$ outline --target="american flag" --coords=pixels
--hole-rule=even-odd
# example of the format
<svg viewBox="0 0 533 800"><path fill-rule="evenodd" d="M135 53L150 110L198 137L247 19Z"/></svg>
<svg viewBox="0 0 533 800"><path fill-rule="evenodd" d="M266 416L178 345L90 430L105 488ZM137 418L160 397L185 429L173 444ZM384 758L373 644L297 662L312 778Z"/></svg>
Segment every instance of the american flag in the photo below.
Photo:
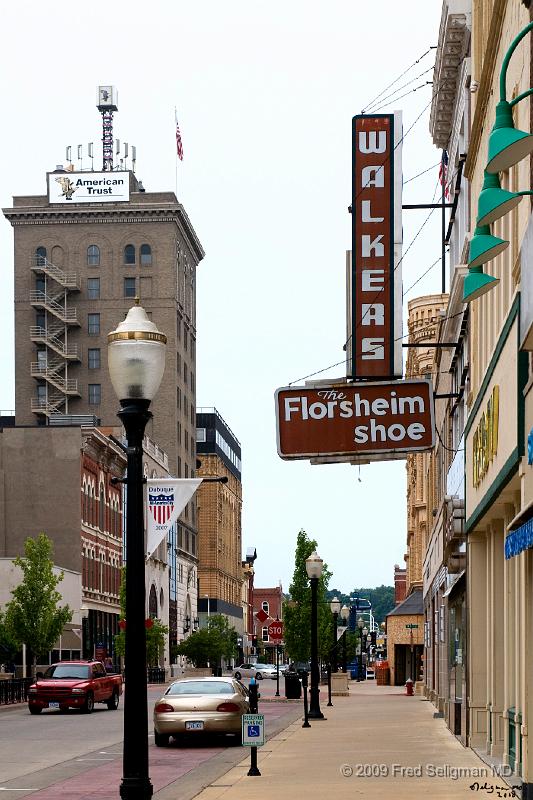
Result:
<svg viewBox="0 0 533 800"><path fill-rule="evenodd" d="M179 159L183 162L183 147L181 135L177 116L175 112L176 130L176 138L177 154Z"/></svg>
<svg viewBox="0 0 533 800"><path fill-rule="evenodd" d="M449 186L447 181L448 155L447 151L443 149L441 161L439 169L439 182L444 188L445 194L445 198L449 200Z"/></svg>

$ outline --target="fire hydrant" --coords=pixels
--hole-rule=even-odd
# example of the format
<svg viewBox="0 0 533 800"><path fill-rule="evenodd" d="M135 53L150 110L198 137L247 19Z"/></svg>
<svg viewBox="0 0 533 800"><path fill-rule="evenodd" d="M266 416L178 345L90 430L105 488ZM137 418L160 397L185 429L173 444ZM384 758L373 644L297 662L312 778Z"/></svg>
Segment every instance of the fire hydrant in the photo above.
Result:
<svg viewBox="0 0 533 800"><path fill-rule="evenodd" d="M406 695L409 696L413 696L414 692L413 690L414 686L414 682L411 678L407 679L405 686L406 688Z"/></svg>

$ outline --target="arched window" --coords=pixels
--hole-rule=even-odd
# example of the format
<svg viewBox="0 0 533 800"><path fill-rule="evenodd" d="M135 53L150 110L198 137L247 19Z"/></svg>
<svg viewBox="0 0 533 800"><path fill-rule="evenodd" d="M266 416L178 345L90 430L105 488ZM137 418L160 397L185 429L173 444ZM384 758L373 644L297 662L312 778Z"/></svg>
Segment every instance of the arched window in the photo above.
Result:
<svg viewBox="0 0 533 800"><path fill-rule="evenodd" d="M266 613L268 614L269 612L269 605L268 601L263 601L262 604L262 610Z"/></svg>
<svg viewBox="0 0 533 800"><path fill-rule="evenodd" d="M103 485L100 486L99 505L99 528L102 533L105 529L105 494Z"/></svg>
<svg viewBox="0 0 533 800"><path fill-rule="evenodd" d="M127 265L135 264L135 246L131 244L127 244L124 249L124 264L129 264Z"/></svg>
<svg viewBox="0 0 533 800"><path fill-rule="evenodd" d="M150 266L152 263L152 257L151 246L147 244L142 244L140 248L140 260L141 266Z"/></svg>
<svg viewBox="0 0 533 800"><path fill-rule="evenodd" d="M100 250L98 246L93 244L87 248L87 265L92 266L100 266Z"/></svg>
<svg viewBox="0 0 533 800"><path fill-rule="evenodd" d="M47 251L44 246L40 246L36 248L35 255L35 261L36 265L44 265L47 255Z"/></svg>
<svg viewBox="0 0 533 800"><path fill-rule="evenodd" d="M157 592L154 584L152 584L150 589L149 598L149 615L151 619L157 618L158 612Z"/></svg>

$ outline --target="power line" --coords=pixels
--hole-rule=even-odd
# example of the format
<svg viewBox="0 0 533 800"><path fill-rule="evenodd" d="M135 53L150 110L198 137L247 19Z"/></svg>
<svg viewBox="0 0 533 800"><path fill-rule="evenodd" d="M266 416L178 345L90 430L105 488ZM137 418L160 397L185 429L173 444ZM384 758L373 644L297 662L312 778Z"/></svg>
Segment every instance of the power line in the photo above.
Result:
<svg viewBox="0 0 533 800"><path fill-rule="evenodd" d="M425 174L436 167L439 166L441 162L439 161L424 170L408 179L403 181L404 186L412 181Z"/></svg>
<svg viewBox="0 0 533 800"><path fill-rule="evenodd" d="M419 74L401 86L390 94L380 99L377 103L372 106L367 107L364 113L377 113L377 109L373 107L375 106L382 107L390 102L394 102L396 101L389 98L392 98L401 91L408 86L434 69L434 65L428 69Z"/></svg>
<svg viewBox="0 0 533 800"><path fill-rule="evenodd" d="M361 113L364 114L367 108L373 106L380 97L394 85L417 64L426 56L430 53L432 49L437 49L433 46L426 51L417 59L394 80L387 86L370 102L362 109Z"/></svg>

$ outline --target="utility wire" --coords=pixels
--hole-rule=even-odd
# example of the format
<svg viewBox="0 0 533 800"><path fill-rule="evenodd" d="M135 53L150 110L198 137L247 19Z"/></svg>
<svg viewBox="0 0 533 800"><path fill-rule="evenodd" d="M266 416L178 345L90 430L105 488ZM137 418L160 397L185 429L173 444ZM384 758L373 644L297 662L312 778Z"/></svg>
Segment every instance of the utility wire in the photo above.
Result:
<svg viewBox="0 0 533 800"><path fill-rule="evenodd" d="M439 161L421 172L402 182L404 186L412 181L425 174L436 167L440 165L441 162Z"/></svg>
<svg viewBox="0 0 533 800"><path fill-rule="evenodd" d="M395 90L390 94L382 98L374 104L366 108L364 112L369 114L376 113L376 106L382 107L382 106L395 101L389 98L392 98L401 91L408 86L434 69L434 64L433 66L424 71L402 85Z"/></svg>
<svg viewBox="0 0 533 800"><path fill-rule="evenodd" d="M374 108L374 112L377 113L381 111L381 110L394 102L395 103L401 99L413 93L414 93L420 89L432 84L432 81L426 81L418 86L391 100L375 109Z"/></svg>
<svg viewBox="0 0 533 800"><path fill-rule="evenodd" d="M364 114L368 108L375 104L378 99L387 91L394 85L417 64L426 56L430 53L432 49L437 49L433 46L431 47L418 58L393 81L387 86L370 102L362 109L361 113Z"/></svg>
<svg viewBox="0 0 533 800"><path fill-rule="evenodd" d="M403 297L405 297L413 287L429 273L441 260L441 255L426 269L426 271L419 276L403 293Z"/></svg>

